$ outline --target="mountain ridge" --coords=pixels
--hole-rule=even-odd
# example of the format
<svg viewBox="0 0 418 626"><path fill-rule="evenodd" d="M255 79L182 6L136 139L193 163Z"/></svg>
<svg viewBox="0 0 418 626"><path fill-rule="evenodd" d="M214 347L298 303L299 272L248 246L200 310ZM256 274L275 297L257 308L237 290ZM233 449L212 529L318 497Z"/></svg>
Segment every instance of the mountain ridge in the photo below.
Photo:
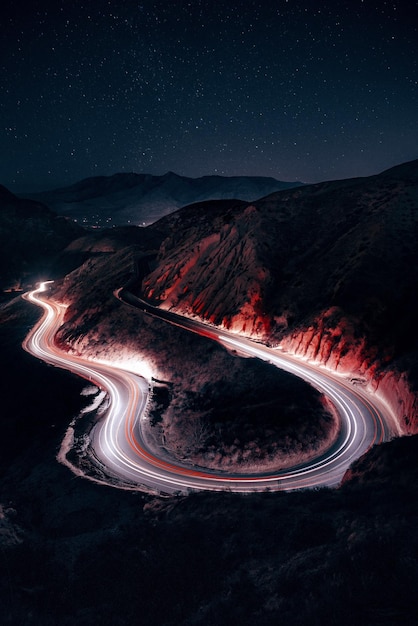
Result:
<svg viewBox="0 0 418 626"><path fill-rule="evenodd" d="M418 234L418 160L371 177L327 182L274 194L252 203L230 207L228 212L219 215L216 210L195 212L193 221L188 206L161 220L158 225L167 224L171 231L160 247L156 267L142 280L142 293L154 304L187 315L196 315L207 321L273 344L314 360L343 373L363 376L382 392L386 392L400 419L400 428L414 433L418 425L416 416L418 404L415 392L407 393L408 377L400 374L405 368L410 372L411 364L405 366L405 355L409 354L413 362L418 350L413 311L418 307L416 292L418 280L416 241Z"/></svg>
<svg viewBox="0 0 418 626"><path fill-rule="evenodd" d="M152 223L169 213L183 206L206 200L239 198L248 202L266 196L273 192L300 186L300 182L287 182L279 181L271 177L243 176L226 177L217 175L210 175L197 178L184 177L170 171L161 176L132 173L117 173L111 176L103 176L86 178L73 185L44 192L26 193L22 197L35 199L44 203L56 213L70 217L88 226L103 226L132 224L143 225Z"/></svg>

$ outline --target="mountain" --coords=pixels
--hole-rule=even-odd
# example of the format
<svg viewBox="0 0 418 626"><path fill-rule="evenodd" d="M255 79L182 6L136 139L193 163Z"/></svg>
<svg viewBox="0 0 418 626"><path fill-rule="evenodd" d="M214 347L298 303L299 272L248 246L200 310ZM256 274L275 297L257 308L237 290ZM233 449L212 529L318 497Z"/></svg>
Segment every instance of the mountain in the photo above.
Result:
<svg viewBox="0 0 418 626"><path fill-rule="evenodd" d="M399 433L412 433L417 431L418 350L415 315L418 303L417 222L418 160L370 177L327 182L274 193L253 203L229 199L192 204L166 216L146 228L114 229L91 232L69 246L65 252L95 257L70 274L58 289L57 296L69 305L65 323L58 335L63 346L73 347L92 357L107 351L111 359L120 352L129 360L138 349L138 322L121 313L113 300L113 290L129 281L130 289L158 306L202 319L311 359L371 387L389 403L398 417Z"/></svg>
<svg viewBox="0 0 418 626"><path fill-rule="evenodd" d="M102 227L127 224L142 225L149 224L185 205L211 199L239 198L248 201L257 199L276 191L301 186L300 182L283 182L267 177L239 177L206 176L199 178L183 177L171 172L161 176L131 173L123 173L107 176L88 178L68 187L49 191L24 195L44 203L60 215L68 216L86 226Z"/></svg>
<svg viewBox="0 0 418 626"><path fill-rule="evenodd" d="M418 160L370 177L328 182L276 193L253 203L230 203L229 207L216 203L186 207L162 219L158 225L171 232L160 247L156 267L143 279L141 290L145 297L161 307L189 315L195 315L214 323L312 358L338 371L370 380L389 396L402 422L401 428L416 430L417 398L405 391L418 379L415 365L418 352L415 314L418 304L418 264L416 243L418 234Z"/></svg>
<svg viewBox="0 0 418 626"><path fill-rule="evenodd" d="M36 275L47 269L55 256L73 240L79 237L85 231L74 222L63 217L58 217L48 208L39 202L18 198L4 187L0 185L0 288L19 287L23 278Z"/></svg>
<svg viewBox="0 0 418 626"><path fill-rule="evenodd" d="M89 397L77 395L87 383L60 369L45 366L19 349L22 339L39 314L19 298L25 317L6 317L0 305L2 377L0 516L0 622L6 624L57 624L134 623L139 614L147 624L276 624L335 626L415 624L418 611L417 461L418 435L398 438L374 447L348 470L341 488L244 495L229 493L192 493L185 497L159 498L106 487L77 478L56 462L56 454L71 419L78 424ZM218 389L221 410L229 412L231 394L235 394L237 412L250 407L242 389L255 389L254 402L261 383L277 394L277 383L251 359L240 359L209 341L122 304L113 295L113 290L129 281L130 287L162 306L201 316L314 359L346 375L357 371L357 385L373 380L397 412L405 432L416 432L418 364L416 322L418 161L412 162L368 178L336 181L275 194L254 203L223 200L188 206L145 228L110 229L90 232L71 242L61 256L85 257L85 262L53 287L53 295L69 305L58 339L62 346L92 357L131 359L132 366L143 360L156 367L159 380L154 391L157 412L164 412L166 397L179 388L179 417ZM258 429L265 428L265 405L259 405ZM86 463L84 439L80 438L81 463ZM4 203L16 201L1 188Z"/></svg>
<svg viewBox="0 0 418 626"><path fill-rule="evenodd" d="M413 161L370 177L327 182L279 191L253 202L228 199L199 202L179 209L145 228L117 228L92 232L73 242L59 255L61 274L87 261L67 278L59 294L69 305L67 322L61 332L63 342L77 342L82 332L83 351L88 345L93 357L95 348L89 344L90 326L100 325L101 313L96 301L102 273L107 274L101 299L128 280L132 289L156 305L187 315L194 315L218 325L307 357L372 387L392 406L399 419L399 432L415 432L417 428L418 351L415 316L418 303L417 223L418 161ZM99 180L113 191L121 186L118 176ZM181 178L170 173L164 177L173 191L178 183L183 189ZM135 189L136 175L127 178ZM92 194L87 192L81 184L78 195ZM52 216L44 206L39 211ZM103 316L112 309L110 302ZM89 311L94 311L90 324ZM137 274L135 287L133 272Z"/></svg>

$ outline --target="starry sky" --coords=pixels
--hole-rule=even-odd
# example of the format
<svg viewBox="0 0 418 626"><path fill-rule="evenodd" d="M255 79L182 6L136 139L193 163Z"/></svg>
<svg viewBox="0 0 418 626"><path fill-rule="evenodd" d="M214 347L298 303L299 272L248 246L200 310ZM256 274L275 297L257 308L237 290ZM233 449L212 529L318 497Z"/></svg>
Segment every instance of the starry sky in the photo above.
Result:
<svg viewBox="0 0 418 626"><path fill-rule="evenodd" d="M418 42L416 1L362 0L263 0L222 1L218 0L30 0L3 0L0 46L0 182L16 192L54 188L91 176L128 172L163 174L170 170L182 175L194 177L210 174L272 176L280 180L312 182L373 174L399 163L418 158L418 99L417 76Z"/></svg>

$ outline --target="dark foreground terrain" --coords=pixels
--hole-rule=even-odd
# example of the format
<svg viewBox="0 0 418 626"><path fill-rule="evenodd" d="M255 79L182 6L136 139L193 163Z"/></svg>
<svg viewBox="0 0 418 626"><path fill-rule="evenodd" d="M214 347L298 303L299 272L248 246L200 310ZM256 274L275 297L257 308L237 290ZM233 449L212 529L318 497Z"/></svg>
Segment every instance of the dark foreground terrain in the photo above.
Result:
<svg viewBox="0 0 418 626"><path fill-rule="evenodd" d="M23 304L20 315L1 327L2 362L0 426L0 624L35 626L112 624L181 625L283 624L292 625L417 625L418 539L417 527L418 495L418 436L399 439L374 449L356 464L341 489L241 496L230 493L196 493L184 498L160 499L101 486L77 478L56 462L55 455L67 424L85 401L78 395L84 384L72 375L37 362L20 349L20 342L38 314Z"/></svg>

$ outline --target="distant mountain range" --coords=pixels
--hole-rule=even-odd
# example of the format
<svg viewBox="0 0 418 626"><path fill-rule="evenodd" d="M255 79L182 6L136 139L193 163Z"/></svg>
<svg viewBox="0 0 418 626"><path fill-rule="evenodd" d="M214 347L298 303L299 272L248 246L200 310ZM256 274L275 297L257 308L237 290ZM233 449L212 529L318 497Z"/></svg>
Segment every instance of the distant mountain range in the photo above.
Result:
<svg viewBox="0 0 418 626"><path fill-rule="evenodd" d="M183 177L171 172L161 176L131 173L121 173L109 176L87 178L71 186L48 191L22 195L22 197L34 199L45 204L59 215L67 216L87 227L108 227L114 225L149 225L164 216L186 205L207 200L224 199L235 199L251 201L261 198L274 192L301 186L301 182L284 182L268 177L257 177L239 176L235 177L207 176L196 178Z"/></svg>

